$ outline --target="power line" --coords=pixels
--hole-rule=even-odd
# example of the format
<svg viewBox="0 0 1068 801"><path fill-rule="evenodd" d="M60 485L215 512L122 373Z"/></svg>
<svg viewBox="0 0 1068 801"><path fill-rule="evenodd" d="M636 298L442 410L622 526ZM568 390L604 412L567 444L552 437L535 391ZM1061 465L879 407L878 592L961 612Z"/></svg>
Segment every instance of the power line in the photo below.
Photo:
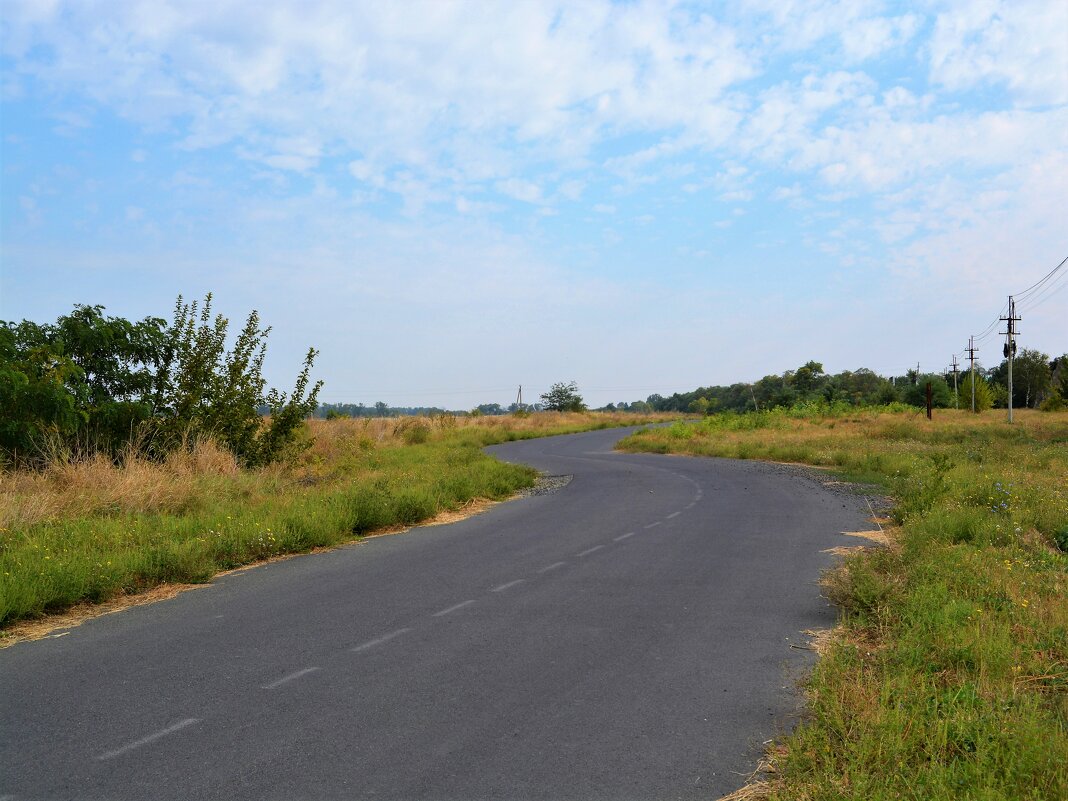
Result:
<svg viewBox="0 0 1068 801"><path fill-rule="evenodd" d="M1061 262L1048 273L1029 287L1022 291L1014 294L1013 296L1018 302L1031 292L1039 287L1060 270L1068 263L1068 257L1066 257Z"/></svg>
<svg viewBox="0 0 1068 801"><path fill-rule="evenodd" d="M1045 286L1041 290L1027 299L1018 309L1021 312L1033 309L1040 305L1063 289L1068 283L1068 272L1063 272Z"/></svg>
<svg viewBox="0 0 1068 801"><path fill-rule="evenodd" d="M979 333L974 335L974 338L978 341L986 338L995 333L1003 315L1007 309L1007 306L1003 306L998 315L990 324Z"/></svg>

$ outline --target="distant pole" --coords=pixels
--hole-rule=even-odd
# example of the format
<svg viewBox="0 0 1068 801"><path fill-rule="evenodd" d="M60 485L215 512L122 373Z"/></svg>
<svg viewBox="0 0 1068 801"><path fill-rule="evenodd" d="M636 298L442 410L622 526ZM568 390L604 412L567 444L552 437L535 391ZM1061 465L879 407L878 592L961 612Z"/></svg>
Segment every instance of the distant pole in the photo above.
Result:
<svg viewBox="0 0 1068 801"><path fill-rule="evenodd" d="M970 364L971 404L971 410L974 414L976 410L975 399L975 354L978 350L974 346L974 336L969 336L969 346L967 349L969 354Z"/></svg>
<svg viewBox="0 0 1068 801"><path fill-rule="evenodd" d="M959 371L958 367L957 356L953 355L952 367L954 382L954 408L959 409L958 396L958 384L957 380Z"/></svg>
<svg viewBox="0 0 1068 801"><path fill-rule="evenodd" d="M927 418L932 420L932 387L931 382L926 382L926 402Z"/></svg>
<svg viewBox="0 0 1068 801"><path fill-rule="evenodd" d="M520 383L518 390L516 405L518 410L522 409L522 387Z"/></svg>
<svg viewBox="0 0 1068 801"><path fill-rule="evenodd" d="M1013 296L1009 296L1008 311L1007 317L999 318L1007 323L1007 329L1004 333L1008 336L1004 349L1004 354L1008 361L1008 422L1013 423L1013 397L1012 374L1013 362L1016 349L1015 337L1019 332L1015 330L1015 325L1021 318L1015 315L1015 304Z"/></svg>

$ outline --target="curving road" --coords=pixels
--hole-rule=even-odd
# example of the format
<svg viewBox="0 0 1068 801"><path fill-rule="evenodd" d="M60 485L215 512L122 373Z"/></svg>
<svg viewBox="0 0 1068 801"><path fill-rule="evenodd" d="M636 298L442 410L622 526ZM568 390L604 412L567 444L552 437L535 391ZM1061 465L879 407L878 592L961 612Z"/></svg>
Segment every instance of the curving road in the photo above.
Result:
<svg viewBox="0 0 1068 801"><path fill-rule="evenodd" d="M751 462L612 453L612 444L626 432L614 430L514 443L491 449L497 456L575 478L556 494L523 498L457 524L421 529L232 574L172 600L89 621L59 638L21 644L0 651L0 799L298 799L711 799L739 787L760 756L762 742L791 724L797 703L792 683L809 660L800 631L832 625L835 611L820 597L815 580L832 559L821 550L843 542L838 532L865 528L865 499L828 490L788 469Z"/></svg>

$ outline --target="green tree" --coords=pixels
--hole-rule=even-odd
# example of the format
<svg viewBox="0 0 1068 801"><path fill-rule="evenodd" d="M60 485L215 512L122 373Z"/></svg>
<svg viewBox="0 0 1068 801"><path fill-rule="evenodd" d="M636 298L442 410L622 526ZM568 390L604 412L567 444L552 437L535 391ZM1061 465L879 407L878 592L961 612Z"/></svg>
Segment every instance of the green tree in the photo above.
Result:
<svg viewBox="0 0 1068 801"><path fill-rule="evenodd" d="M273 389L267 390L262 368L270 328L261 329L257 311L251 312L231 351L224 348L229 322L223 315L211 315L212 294L208 294L198 314L198 303L185 304L180 296L176 302L174 320L168 331L162 362L153 382L158 431L165 451L189 436L206 435L215 437L247 466L258 466L284 458L288 449L295 447L298 430L317 407L317 396L323 382L316 382L309 391L310 373L317 351L309 349L291 395ZM266 408L269 418L265 423L259 409Z"/></svg>
<svg viewBox="0 0 1068 801"><path fill-rule="evenodd" d="M1051 387L1050 359L1048 355L1032 349L1024 349L1013 358L1013 406L1017 408L1033 407L1038 405ZM993 380L1007 388L1008 378L1008 361L1004 360L992 372ZM1007 389L1006 400L1002 405L1007 405Z"/></svg>
<svg viewBox="0 0 1068 801"><path fill-rule="evenodd" d="M0 460L24 464L36 460L51 439L57 439L62 442L76 435L85 422L84 400L87 396L81 369L69 358L58 351L39 326L25 321L21 324L0 322Z"/></svg>
<svg viewBox="0 0 1068 801"><path fill-rule="evenodd" d="M552 385L548 391L540 396L546 410L551 411L569 411L578 412L585 411L586 406L582 397L578 393L578 387L576 382L572 381L568 383L559 382Z"/></svg>
<svg viewBox="0 0 1068 801"><path fill-rule="evenodd" d="M9 392L17 392L23 402L32 395L37 399L21 412L20 435L9 425L9 435L20 442L19 449L26 455L27 436L43 445L44 439L70 447L78 446L115 454L141 429L141 424L153 414L151 398L153 377L162 353L165 321L151 317L137 323L104 315L102 306L77 305L71 314L59 317L56 323L40 325L29 321L5 324L7 346L5 359ZM11 404L21 402L12 395ZM40 413L32 412L35 404Z"/></svg>
<svg viewBox="0 0 1068 801"><path fill-rule="evenodd" d="M800 393L804 395L813 392L819 388L826 378L822 364L811 360L788 376L788 382Z"/></svg>
<svg viewBox="0 0 1068 801"><path fill-rule="evenodd" d="M975 412L980 412L991 408L993 400L992 392L987 382L977 372L975 383ZM959 385L959 398L960 408L970 410L972 394L971 385L971 371L966 371Z"/></svg>
<svg viewBox="0 0 1068 801"><path fill-rule="evenodd" d="M1068 353L1065 353L1055 361L1055 381L1054 385L1060 395L1064 400L1068 401Z"/></svg>
<svg viewBox="0 0 1068 801"><path fill-rule="evenodd" d="M932 406L936 408L947 408L953 405L952 391L943 377L935 374L927 374L919 375L917 383L906 387L903 396L904 402L921 407L926 407L926 386L928 382L932 385Z"/></svg>
<svg viewBox="0 0 1068 801"><path fill-rule="evenodd" d="M710 406L710 401L706 398L701 396L690 402L687 410L692 413L704 415L708 414Z"/></svg>
<svg viewBox="0 0 1068 801"><path fill-rule="evenodd" d="M1037 407L1043 398L1051 388L1051 380L1050 359L1048 355L1032 349L1023 349L1014 360L1013 371L1013 384L1014 404L1018 404L1022 407Z"/></svg>

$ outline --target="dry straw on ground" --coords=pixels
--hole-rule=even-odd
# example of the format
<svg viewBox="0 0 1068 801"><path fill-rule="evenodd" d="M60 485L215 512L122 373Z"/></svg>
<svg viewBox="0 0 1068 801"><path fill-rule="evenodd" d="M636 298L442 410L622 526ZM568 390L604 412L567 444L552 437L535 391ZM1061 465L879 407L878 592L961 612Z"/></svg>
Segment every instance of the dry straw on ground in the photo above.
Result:
<svg viewBox="0 0 1068 801"><path fill-rule="evenodd" d="M14 530L47 521L106 514L154 511L182 511L207 489L206 481L233 478L239 473L237 463L230 453L206 439L175 451L164 462L156 462L136 456L129 456L117 464L111 458L98 454L85 458L55 458L41 471L0 470L0 530Z"/></svg>

